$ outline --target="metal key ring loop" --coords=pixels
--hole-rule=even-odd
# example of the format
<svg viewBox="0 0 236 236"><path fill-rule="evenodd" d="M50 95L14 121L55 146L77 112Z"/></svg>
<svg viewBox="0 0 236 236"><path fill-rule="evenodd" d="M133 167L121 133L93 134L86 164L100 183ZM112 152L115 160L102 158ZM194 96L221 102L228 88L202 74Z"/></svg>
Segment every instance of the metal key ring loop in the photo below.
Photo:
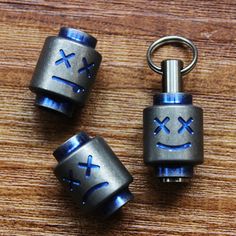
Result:
<svg viewBox="0 0 236 236"><path fill-rule="evenodd" d="M147 61L150 68L154 71L160 74L163 74L161 67L155 65L152 59L152 55L155 50L166 44L175 43L181 43L189 47L191 50L193 54L193 57L191 63L180 71L184 75L190 72L195 66L197 62L198 56L198 52L196 46L189 40L183 37L179 36L167 36L157 40L150 45L147 51Z"/></svg>

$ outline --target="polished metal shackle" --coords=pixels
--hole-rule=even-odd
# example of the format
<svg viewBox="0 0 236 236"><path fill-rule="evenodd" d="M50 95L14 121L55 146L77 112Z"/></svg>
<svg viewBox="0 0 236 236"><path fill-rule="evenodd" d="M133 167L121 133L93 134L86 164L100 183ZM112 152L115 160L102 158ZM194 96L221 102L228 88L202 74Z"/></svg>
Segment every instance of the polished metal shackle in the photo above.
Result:
<svg viewBox="0 0 236 236"><path fill-rule="evenodd" d="M162 75L162 92L154 96L153 102L153 106L144 109L143 115L144 137L144 163L151 165L155 168L156 176L163 182L184 182L193 176L193 167L203 162L203 112L201 108L192 105L192 95L182 92L183 86L182 75L186 74L192 70L196 64L198 57L198 52L196 46L188 39L178 36L168 36L160 39L151 44L147 52L147 58L148 64L153 71ZM193 61L185 68L181 60L171 59L165 60L161 62L161 68L154 64L152 60L152 54L157 48L170 43L180 43L189 46L193 53Z"/></svg>
<svg viewBox="0 0 236 236"><path fill-rule="evenodd" d="M36 95L36 100L35 104L40 107L46 108L55 111L59 112L68 116L72 116L76 108L84 106L89 94L101 62L102 57L95 49L97 41L94 37L86 33L76 29L64 27L60 29L58 36L51 36L46 39L37 64L30 84L30 88Z"/></svg>

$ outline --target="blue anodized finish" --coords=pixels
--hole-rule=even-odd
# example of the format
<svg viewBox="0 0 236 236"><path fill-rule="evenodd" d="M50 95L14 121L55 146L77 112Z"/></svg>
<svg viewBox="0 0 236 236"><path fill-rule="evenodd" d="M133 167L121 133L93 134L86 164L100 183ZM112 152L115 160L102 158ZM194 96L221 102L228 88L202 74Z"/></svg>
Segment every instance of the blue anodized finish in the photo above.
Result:
<svg viewBox="0 0 236 236"><path fill-rule="evenodd" d="M86 46L88 46L94 48L96 47L97 41L94 37L82 31L76 29L64 27L63 26L60 30L59 35L61 37L68 38L66 39L73 40Z"/></svg>

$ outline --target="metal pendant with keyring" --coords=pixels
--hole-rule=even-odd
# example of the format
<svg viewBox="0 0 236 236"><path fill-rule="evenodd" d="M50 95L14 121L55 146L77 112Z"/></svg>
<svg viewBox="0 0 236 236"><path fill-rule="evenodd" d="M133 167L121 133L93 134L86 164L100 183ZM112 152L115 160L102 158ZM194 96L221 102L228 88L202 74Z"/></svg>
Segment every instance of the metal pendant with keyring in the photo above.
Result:
<svg viewBox="0 0 236 236"><path fill-rule="evenodd" d="M193 69L197 62L198 56L198 52L196 46L188 39L178 36L168 36L160 39L151 44L147 52L147 60L150 68L157 73L162 75L162 92L154 96L153 102L153 106L144 109L143 116L143 131L144 163L154 166L156 176L163 182L187 182L193 175L193 166L203 163L203 112L202 108L192 105L192 95L182 91L182 76L187 74ZM152 53L158 48L169 43L180 43L190 47L193 53L193 57L192 62L184 68L182 60L172 59L165 60L161 62L161 67L156 66L152 59Z"/></svg>

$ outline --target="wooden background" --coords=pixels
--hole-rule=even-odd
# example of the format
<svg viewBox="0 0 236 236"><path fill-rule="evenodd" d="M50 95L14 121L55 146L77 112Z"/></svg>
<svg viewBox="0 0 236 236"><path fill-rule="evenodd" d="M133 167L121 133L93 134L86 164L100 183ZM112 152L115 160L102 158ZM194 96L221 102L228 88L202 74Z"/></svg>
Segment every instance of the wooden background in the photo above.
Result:
<svg viewBox="0 0 236 236"><path fill-rule="evenodd" d="M45 0L14 0L8 1L0 0L0 115L0 235L115 235L183 235L187 236L198 235L236 235L236 60L236 1L165 1L126 0L121 1L109 0L105 1ZM193 94L195 104L204 107L205 164L197 167L195 177L189 185L167 185L159 184L152 174L152 169L144 166L142 158L142 109L152 104L152 96L161 89L161 78L148 68L145 55L148 46L156 39L171 34L181 35L193 40L199 50L199 62L193 72L185 76L185 90ZM52 155L52 151L65 140L82 129L93 135L100 135L104 137L134 177L134 181L130 187L136 199L123 208L122 212L105 222L82 217L56 179L52 171L56 162ZM69 120L36 108L33 103L36 96L29 91L28 86L37 60L45 39L48 35L56 35L61 26L69 26L85 30L98 38L97 50L103 55L103 61L94 87L89 100L81 115ZM186 61L191 60L191 53L183 48L164 47L155 58L157 62L167 57L182 58Z"/></svg>

